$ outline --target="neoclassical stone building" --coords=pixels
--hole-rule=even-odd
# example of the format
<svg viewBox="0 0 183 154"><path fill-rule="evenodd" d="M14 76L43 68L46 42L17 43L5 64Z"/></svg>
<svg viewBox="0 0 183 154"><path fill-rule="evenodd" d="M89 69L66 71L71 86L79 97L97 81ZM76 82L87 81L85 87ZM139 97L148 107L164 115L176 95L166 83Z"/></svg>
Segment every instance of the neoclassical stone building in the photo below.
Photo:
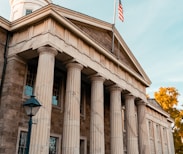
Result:
<svg viewBox="0 0 183 154"><path fill-rule="evenodd" d="M37 99L42 105L36 116L33 119L34 124L32 130L30 149L30 154L121 154L174 154L174 150L171 126L172 121L168 114L161 109L154 100L147 100L146 95L146 88L150 86L151 82L126 44L117 30L111 24L77 12L52 4L50 0L10 0L11 8L11 23L0 16L0 154L23 154L25 150L28 123L28 119L22 105L31 95L35 95ZM114 49L112 49L113 32L114 30Z"/></svg>

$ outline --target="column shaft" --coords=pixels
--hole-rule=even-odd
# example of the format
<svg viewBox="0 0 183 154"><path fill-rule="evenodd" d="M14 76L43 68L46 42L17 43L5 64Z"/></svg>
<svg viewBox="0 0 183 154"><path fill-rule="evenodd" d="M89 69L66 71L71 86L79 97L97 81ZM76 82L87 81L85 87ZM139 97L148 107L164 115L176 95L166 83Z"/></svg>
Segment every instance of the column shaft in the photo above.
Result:
<svg viewBox="0 0 183 154"><path fill-rule="evenodd" d="M126 127L127 133L127 153L130 154L136 154L140 153L138 151L138 145L137 128L137 121L135 109L135 103L134 101L135 97L131 95L126 95L125 97L126 117L126 125L127 129Z"/></svg>
<svg viewBox="0 0 183 154"><path fill-rule="evenodd" d="M80 98L81 78L81 69L83 68L82 65L81 65L77 63L71 63L67 64L67 76L66 95L65 101L64 120L63 131L62 150L62 154L79 154L80 144Z"/></svg>
<svg viewBox="0 0 183 154"><path fill-rule="evenodd" d="M103 85L104 79L101 77L94 76L91 80L92 80L91 87L91 112L90 129L90 154L105 154L104 137L104 89Z"/></svg>
<svg viewBox="0 0 183 154"><path fill-rule="evenodd" d="M44 154L49 153L49 148L50 128L51 119L52 99L52 92L53 86L54 72L55 56L57 52L54 48L50 47L42 47L38 49L39 55L39 60L38 64L36 80L35 89L35 95L42 106L34 118L34 121L37 123L32 125L32 130L30 148L30 154Z"/></svg>
<svg viewBox="0 0 183 154"><path fill-rule="evenodd" d="M138 119L138 131L139 135L138 133L139 143L139 150L140 154L147 154L150 150L148 138L148 131L146 119L146 108L145 104L142 100L138 102L137 103Z"/></svg>
<svg viewBox="0 0 183 154"><path fill-rule="evenodd" d="M110 114L111 132L111 154L123 154L123 138L122 121L122 113L121 102L121 89L118 87L115 86L110 88Z"/></svg>

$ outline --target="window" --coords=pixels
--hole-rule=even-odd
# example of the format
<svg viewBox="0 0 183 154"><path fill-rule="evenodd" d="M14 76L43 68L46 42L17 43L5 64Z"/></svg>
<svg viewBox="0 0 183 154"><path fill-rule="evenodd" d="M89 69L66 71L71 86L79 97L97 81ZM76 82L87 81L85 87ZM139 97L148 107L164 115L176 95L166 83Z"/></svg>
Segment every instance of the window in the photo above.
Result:
<svg viewBox="0 0 183 154"><path fill-rule="evenodd" d="M36 77L37 68L36 67L32 65L28 65L27 72L26 83L24 92L25 96L29 96L33 95L33 91Z"/></svg>
<svg viewBox="0 0 183 154"><path fill-rule="evenodd" d="M21 131L20 136L18 150L18 154L24 154L26 149L26 142L27 136L27 132L23 131Z"/></svg>
<svg viewBox="0 0 183 154"><path fill-rule="evenodd" d="M49 154L59 154L60 150L60 146L59 148L60 142L60 137L56 135L52 136L50 136L49 152ZM18 150L18 154L25 154L26 146L27 135L27 131L23 131L21 130L19 134Z"/></svg>
<svg viewBox="0 0 183 154"><path fill-rule="evenodd" d="M85 117L85 113L86 99L86 85L82 83L81 88L81 94L80 107L80 115L83 117Z"/></svg>
<svg viewBox="0 0 183 154"><path fill-rule="evenodd" d="M85 137L80 137L80 154L87 154L87 138Z"/></svg>
<svg viewBox="0 0 183 154"><path fill-rule="evenodd" d="M58 80L54 80L53 89L52 103L52 105L58 106L59 105L60 97L60 88L61 86L59 81Z"/></svg>
<svg viewBox="0 0 183 154"><path fill-rule="evenodd" d="M65 83L64 85L65 78L63 73L59 72L56 70L54 76L53 90L52 99L52 105L56 107L61 107L61 109L63 109L64 95Z"/></svg>
<svg viewBox="0 0 183 154"><path fill-rule="evenodd" d="M31 14L32 13L32 9L26 9L26 11L25 15Z"/></svg>
<svg viewBox="0 0 183 154"><path fill-rule="evenodd" d="M58 147L57 149L58 143L57 145L58 141L58 138L56 137L51 136L50 139L49 150L49 154L57 154L57 151Z"/></svg>
<svg viewBox="0 0 183 154"><path fill-rule="evenodd" d="M53 87L52 104L54 106L58 106L62 108L64 100L64 87L65 89L64 79L65 79L63 74L57 71L58 72L54 73L54 80ZM29 97L34 94L34 90L36 78L37 70L37 65L35 61L31 61L30 63L32 64L28 64L27 71L26 82L24 90L24 95Z"/></svg>

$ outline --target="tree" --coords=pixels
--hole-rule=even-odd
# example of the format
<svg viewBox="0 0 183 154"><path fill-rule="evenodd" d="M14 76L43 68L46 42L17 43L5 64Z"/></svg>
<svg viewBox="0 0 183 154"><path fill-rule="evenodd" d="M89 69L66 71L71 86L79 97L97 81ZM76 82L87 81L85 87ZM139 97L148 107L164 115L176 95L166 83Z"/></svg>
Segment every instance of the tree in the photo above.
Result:
<svg viewBox="0 0 183 154"><path fill-rule="evenodd" d="M183 125L182 121L183 117L183 110L180 110L176 108L178 104L178 98L179 94L176 88L172 87L161 87L158 92L155 92L154 95L155 99L160 105L164 110L170 114L170 117L174 119L174 125L172 129L173 131L174 141L175 149L175 153L178 154L183 154L183 145L182 141L183 137Z"/></svg>

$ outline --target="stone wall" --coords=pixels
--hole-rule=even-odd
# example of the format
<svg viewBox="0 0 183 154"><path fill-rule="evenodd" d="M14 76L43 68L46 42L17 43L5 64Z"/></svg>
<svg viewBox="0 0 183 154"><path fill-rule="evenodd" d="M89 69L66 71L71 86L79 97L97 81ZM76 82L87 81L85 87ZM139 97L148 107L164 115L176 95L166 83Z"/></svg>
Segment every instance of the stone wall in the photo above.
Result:
<svg viewBox="0 0 183 154"><path fill-rule="evenodd" d="M7 30L6 32L5 30L0 28L0 84L1 82L2 74L4 62L4 53L6 41L7 34Z"/></svg>
<svg viewBox="0 0 183 154"><path fill-rule="evenodd" d="M15 153L16 149L16 145L18 132L18 127L26 124L25 114L24 113L22 103L22 94L24 85L25 69L26 68L24 63L20 60L16 58L9 58L8 60L5 78L2 94L1 100L0 115L0 153L3 154L11 154Z"/></svg>

